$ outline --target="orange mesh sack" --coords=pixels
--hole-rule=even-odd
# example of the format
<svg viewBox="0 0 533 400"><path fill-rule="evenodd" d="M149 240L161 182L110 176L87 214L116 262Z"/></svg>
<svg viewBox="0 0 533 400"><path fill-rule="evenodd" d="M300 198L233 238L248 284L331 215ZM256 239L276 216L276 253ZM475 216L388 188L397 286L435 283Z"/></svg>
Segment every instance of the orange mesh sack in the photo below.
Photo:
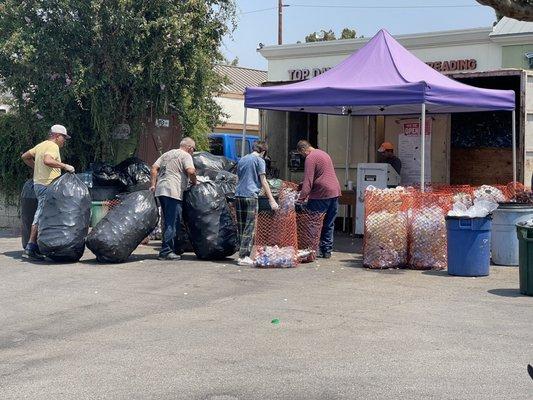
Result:
<svg viewBox="0 0 533 400"><path fill-rule="evenodd" d="M409 257L409 267L413 269L445 269L447 265L447 233L445 217L452 204L453 195L449 194L413 193L413 208L410 216L409 227L410 238Z"/></svg>
<svg viewBox="0 0 533 400"><path fill-rule="evenodd" d="M297 265L297 251L298 245L297 232L296 213L294 208L297 192L290 187L285 186L280 190L279 201L280 210L276 211L260 211L257 216L256 229L252 258L255 266L262 267L292 267Z"/></svg>
<svg viewBox="0 0 533 400"><path fill-rule="evenodd" d="M395 189L382 189L368 188L365 194L365 226L363 260L364 266L377 269L402 267L408 264L408 212L413 195L400 187Z"/></svg>
<svg viewBox="0 0 533 400"><path fill-rule="evenodd" d="M300 262L311 262L315 260L319 245L323 222L325 213L314 212L304 209L298 211L296 214L297 229L298 255Z"/></svg>

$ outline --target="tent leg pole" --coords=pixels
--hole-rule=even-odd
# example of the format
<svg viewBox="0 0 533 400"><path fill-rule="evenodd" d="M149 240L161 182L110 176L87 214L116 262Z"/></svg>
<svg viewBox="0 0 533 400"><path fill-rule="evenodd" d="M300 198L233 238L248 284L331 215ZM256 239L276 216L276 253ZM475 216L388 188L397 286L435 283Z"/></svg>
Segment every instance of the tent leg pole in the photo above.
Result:
<svg viewBox="0 0 533 400"><path fill-rule="evenodd" d="M420 158L421 165L420 172L421 170L420 181L420 188L422 192L425 192L425 147L426 113L426 108L425 103L423 103L421 113L421 126L420 133L421 137L420 142L421 150L420 148L421 160Z"/></svg>
<svg viewBox="0 0 533 400"><path fill-rule="evenodd" d="M512 112L512 145L513 149L512 153L513 157L513 181L516 189L517 175L517 159L516 138L516 113L514 109Z"/></svg>
<svg viewBox="0 0 533 400"><path fill-rule="evenodd" d="M245 156L246 146L246 139L247 119L247 109L245 106L244 110L243 129L242 134L241 153L241 157L243 157Z"/></svg>
<svg viewBox="0 0 533 400"><path fill-rule="evenodd" d="M352 120L351 113L348 113L348 126L346 136L346 142L345 165L345 186L346 190L348 189L349 171L349 160L350 148L350 144L352 125ZM346 214L343 220L343 232L346 232L346 219L351 217L348 213L349 206L347 205L345 209Z"/></svg>

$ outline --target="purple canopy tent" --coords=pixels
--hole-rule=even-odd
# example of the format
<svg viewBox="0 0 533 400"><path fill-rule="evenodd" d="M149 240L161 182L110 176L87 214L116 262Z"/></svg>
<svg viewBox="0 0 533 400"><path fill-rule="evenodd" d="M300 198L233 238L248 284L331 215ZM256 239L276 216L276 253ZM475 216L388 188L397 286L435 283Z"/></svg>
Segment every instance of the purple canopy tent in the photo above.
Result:
<svg viewBox="0 0 533 400"><path fill-rule="evenodd" d="M246 134L246 108L315 113L335 115L380 115L421 114L421 187L424 188L425 134L425 113L443 113L506 110L512 112L513 168L513 178L516 182L516 138L515 115L515 93L511 90L496 90L480 88L467 85L449 78L425 64L402 46L386 30L380 30L366 45L335 67L312 79L296 83L269 87L247 87L245 93L245 113L243 138Z"/></svg>

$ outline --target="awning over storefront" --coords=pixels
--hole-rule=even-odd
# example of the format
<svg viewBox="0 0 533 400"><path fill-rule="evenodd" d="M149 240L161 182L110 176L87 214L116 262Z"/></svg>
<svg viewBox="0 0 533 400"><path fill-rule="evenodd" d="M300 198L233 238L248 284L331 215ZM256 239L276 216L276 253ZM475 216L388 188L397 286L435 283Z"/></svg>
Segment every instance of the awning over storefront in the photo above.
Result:
<svg viewBox="0 0 533 400"><path fill-rule="evenodd" d="M425 104L426 113L446 113L503 110L515 110L515 93L511 90L498 90L478 88L458 82L443 75L420 60L403 47L386 30L380 30L366 45L338 65L324 73L309 80L291 84L268 87L247 87L245 93L245 107L273 110L290 111L340 115L382 115L419 114L421 104Z"/></svg>

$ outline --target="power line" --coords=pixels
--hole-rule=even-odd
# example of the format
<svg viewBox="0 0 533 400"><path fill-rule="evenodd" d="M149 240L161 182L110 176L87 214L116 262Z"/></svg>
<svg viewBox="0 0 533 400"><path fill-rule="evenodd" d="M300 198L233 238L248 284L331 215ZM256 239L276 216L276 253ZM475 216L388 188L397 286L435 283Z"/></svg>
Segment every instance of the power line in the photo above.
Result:
<svg viewBox="0 0 533 400"><path fill-rule="evenodd" d="M402 6L361 6L339 5L315 5L295 4L291 4L290 7L311 8L334 8L357 9L413 9L436 8L461 8L484 7L481 5L416 5L408 6L410 5Z"/></svg>
<svg viewBox="0 0 533 400"><path fill-rule="evenodd" d="M484 7L480 4L474 5L429 5L420 5L388 6L362 6L340 5L320 5L298 4L284 4L283 7L313 8L332 8L355 9L421 9L444 8L473 8ZM262 9L254 10L238 13L238 15L244 15L274 10L278 10L278 7L271 7Z"/></svg>

